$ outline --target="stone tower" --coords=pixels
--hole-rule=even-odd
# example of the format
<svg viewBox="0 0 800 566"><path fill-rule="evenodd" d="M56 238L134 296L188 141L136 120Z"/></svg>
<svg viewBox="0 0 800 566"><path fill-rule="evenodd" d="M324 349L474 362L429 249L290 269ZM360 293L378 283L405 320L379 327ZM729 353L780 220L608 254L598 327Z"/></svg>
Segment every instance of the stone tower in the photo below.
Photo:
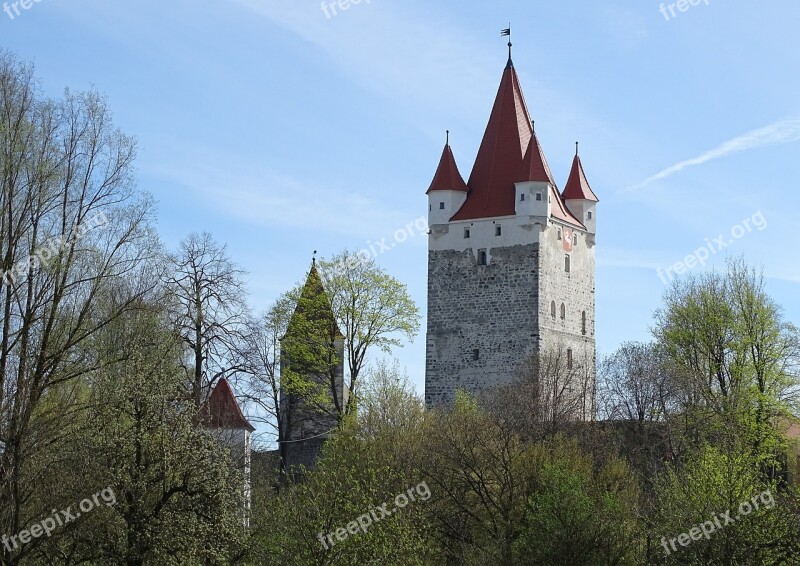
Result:
<svg viewBox="0 0 800 566"><path fill-rule="evenodd" d="M336 323L329 299L325 291L321 277L314 261L285 334L281 342L281 389L280 394L281 424L280 453L284 470L294 476L302 468L313 469L322 447L330 432L337 428L339 417L347 403L348 394L344 380L344 338Z"/></svg>
<svg viewBox="0 0 800 566"><path fill-rule="evenodd" d="M468 183L462 179L448 140L428 192L429 200L428 294L425 397L428 407L452 405L457 389L474 393L486 387L510 383L526 360L554 348L563 351L569 367L578 366L587 370L593 391L595 366L595 249L597 198L588 184L577 150L564 191L559 192L534 128L510 55Z"/></svg>

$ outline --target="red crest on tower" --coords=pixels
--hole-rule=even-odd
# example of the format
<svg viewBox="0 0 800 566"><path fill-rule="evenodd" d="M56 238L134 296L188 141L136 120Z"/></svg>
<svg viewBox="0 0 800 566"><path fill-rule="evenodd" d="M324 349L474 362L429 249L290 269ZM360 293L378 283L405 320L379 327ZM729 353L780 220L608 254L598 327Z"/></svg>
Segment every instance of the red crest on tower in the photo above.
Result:
<svg viewBox="0 0 800 566"><path fill-rule="evenodd" d="M573 246L573 241L574 233L572 229L568 228L563 228L563 235L562 239L564 251L568 253L572 252Z"/></svg>

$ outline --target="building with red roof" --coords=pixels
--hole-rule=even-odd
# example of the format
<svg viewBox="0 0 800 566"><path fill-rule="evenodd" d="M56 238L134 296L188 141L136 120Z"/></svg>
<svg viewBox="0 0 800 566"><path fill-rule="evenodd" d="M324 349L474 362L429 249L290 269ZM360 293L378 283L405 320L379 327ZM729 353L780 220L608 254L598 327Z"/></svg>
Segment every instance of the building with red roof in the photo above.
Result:
<svg viewBox="0 0 800 566"><path fill-rule="evenodd" d="M200 412L199 417L200 422L229 450L235 466L239 469L242 475L242 483L244 507L243 512L243 521L246 528L249 524L249 519L251 503L251 485L250 478L251 468L252 434L255 429L244 416L227 379L221 378L215 385Z"/></svg>
<svg viewBox="0 0 800 566"><path fill-rule="evenodd" d="M468 181L464 182L448 137L427 195L429 200L428 310L426 348L426 401L429 406L452 404L458 388L471 392L513 381L526 360L547 352L559 352L572 373L584 373L584 391L594 381L595 251L597 197L589 184L577 151L563 192L559 191L525 100L510 53Z"/></svg>

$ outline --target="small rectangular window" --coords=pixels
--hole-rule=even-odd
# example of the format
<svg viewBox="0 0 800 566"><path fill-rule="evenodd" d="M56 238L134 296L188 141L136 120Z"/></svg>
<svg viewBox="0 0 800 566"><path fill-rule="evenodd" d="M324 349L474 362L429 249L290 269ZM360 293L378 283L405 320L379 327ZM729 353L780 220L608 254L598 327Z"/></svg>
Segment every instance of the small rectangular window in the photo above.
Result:
<svg viewBox="0 0 800 566"><path fill-rule="evenodd" d="M536 201L542 201L542 193L536 193Z"/></svg>
<svg viewBox="0 0 800 566"><path fill-rule="evenodd" d="M592 213L590 210L588 213L587 211L587 216L590 221L592 218Z"/></svg>
<svg viewBox="0 0 800 566"><path fill-rule="evenodd" d="M444 210L445 208L445 204L444 202L440 202L439 207L440 210Z"/></svg>
<svg viewBox="0 0 800 566"><path fill-rule="evenodd" d="M520 201L525 201L525 194L523 193L521 194L520 195Z"/></svg>
<svg viewBox="0 0 800 566"><path fill-rule="evenodd" d="M557 238L559 241L562 240L562 234L561 229L558 229L557 234Z"/></svg>
<svg viewBox="0 0 800 566"><path fill-rule="evenodd" d="M501 236L502 232L502 230L501 226L496 226L495 232L496 236Z"/></svg>
<svg viewBox="0 0 800 566"><path fill-rule="evenodd" d="M465 228L464 231L464 238L470 238L470 230L469 228Z"/></svg>
<svg viewBox="0 0 800 566"><path fill-rule="evenodd" d="M472 353L472 357L473 361L478 361L480 358L480 352L478 349L474 349Z"/></svg>

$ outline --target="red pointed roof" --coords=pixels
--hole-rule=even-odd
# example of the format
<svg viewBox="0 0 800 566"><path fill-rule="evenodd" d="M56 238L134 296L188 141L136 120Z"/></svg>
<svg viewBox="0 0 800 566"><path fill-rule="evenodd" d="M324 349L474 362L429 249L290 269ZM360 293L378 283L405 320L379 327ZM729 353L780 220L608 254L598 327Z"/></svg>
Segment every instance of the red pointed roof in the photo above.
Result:
<svg viewBox="0 0 800 566"><path fill-rule="evenodd" d="M599 200L593 192L586 178L579 156L576 153L573 163L571 171L565 188L562 194L563 200L588 200L598 202Z"/></svg>
<svg viewBox="0 0 800 566"><path fill-rule="evenodd" d="M540 182L547 182L555 186L552 173L547 163L542 148L534 131L532 137L525 155L523 159L522 165L516 179L517 182L535 181Z"/></svg>
<svg viewBox="0 0 800 566"><path fill-rule="evenodd" d="M551 188L550 190L552 198L551 217L584 230L586 229L585 225L569 211L557 190Z"/></svg>
<svg viewBox="0 0 800 566"><path fill-rule="evenodd" d="M426 195L432 191L443 190L449 190L468 191L467 184L466 184L458 169L451 147L448 142L444 148L442 154L436 173Z"/></svg>
<svg viewBox="0 0 800 566"><path fill-rule="evenodd" d="M220 429L245 429L251 432L256 430L245 418L226 379L223 378L218 381L201 412L201 421L207 428Z"/></svg>
<svg viewBox="0 0 800 566"><path fill-rule="evenodd" d="M453 216L452 220L461 220L515 215L515 188L514 184L521 169L524 155L533 136L533 130L531 120L515 69L509 60L502 78L490 117L468 184L470 192L464 204L458 212Z"/></svg>

